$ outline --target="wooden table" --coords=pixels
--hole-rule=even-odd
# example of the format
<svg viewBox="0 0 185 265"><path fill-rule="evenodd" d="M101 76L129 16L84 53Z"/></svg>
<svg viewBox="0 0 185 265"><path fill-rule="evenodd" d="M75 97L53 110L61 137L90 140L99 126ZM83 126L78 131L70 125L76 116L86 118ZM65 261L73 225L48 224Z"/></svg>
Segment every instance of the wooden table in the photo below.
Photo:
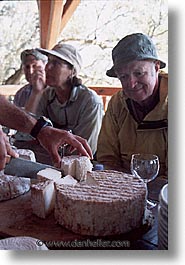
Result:
<svg viewBox="0 0 185 265"><path fill-rule="evenodd" d="M131 232L123 235L99 238L95 237L83 236L74 233L64 228L56 223L53 213L45 219L42 219L32 214L30 195L30 191L27 193L14 199L8 201L0 202L0 238L4 238L12 236L29 236L37 238L40 240L41 245L42 241L47 245L49 249L90 249L123 249L158 250L158 210L156 206L152 211L154 218L154 223L152 226L144 225L142 227ZM158 201L160 191L163 185L167 184L167 180L163 178L157 177L153 182L149 183L149 198Z"/></svg>

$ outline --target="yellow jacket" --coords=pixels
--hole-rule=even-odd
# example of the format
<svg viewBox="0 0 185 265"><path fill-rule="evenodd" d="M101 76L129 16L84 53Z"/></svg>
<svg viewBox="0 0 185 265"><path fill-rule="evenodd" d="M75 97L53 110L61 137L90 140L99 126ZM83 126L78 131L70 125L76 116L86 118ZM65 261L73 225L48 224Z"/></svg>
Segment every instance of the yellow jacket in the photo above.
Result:
<svg viewBox="0 0 185 265"><path fill-rule="evenodd" d="M138 124L129 112L126 102L126 97L122 90L113 95L109 103L108 108L104 117L98 140L97 159L101 163L109 165L109 168L126 171L130 170L130 165L131 155L134 153L151 153L159 156L160 164L160 175L167 175L167 157L168 151L167 146L168 142L167 129L168 107L168 74L160 74L161 78L159 93L160 100L153 110L148 113L143 120L144 124Z"/></svg>

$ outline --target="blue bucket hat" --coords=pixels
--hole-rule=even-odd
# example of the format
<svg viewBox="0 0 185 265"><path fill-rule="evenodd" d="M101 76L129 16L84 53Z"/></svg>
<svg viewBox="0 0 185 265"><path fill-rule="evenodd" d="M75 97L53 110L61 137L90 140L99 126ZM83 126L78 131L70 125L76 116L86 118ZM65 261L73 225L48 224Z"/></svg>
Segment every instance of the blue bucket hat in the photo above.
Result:
<svg viewBox="0 0 185 265"><path fill-rule="evenodd" d="M119 41L112 51L112 55L113 65L111 69L107 70L106 75L110 77L117 77L116 73L115 72L115 66L129 62L135 60L144 60L148 59L157 60L160 62L160 69L164 68L167 64L165 63L159 59L158 58L155 46L152 41L148 36L141 33L136 33L134 34L128 35Z"/></svg>

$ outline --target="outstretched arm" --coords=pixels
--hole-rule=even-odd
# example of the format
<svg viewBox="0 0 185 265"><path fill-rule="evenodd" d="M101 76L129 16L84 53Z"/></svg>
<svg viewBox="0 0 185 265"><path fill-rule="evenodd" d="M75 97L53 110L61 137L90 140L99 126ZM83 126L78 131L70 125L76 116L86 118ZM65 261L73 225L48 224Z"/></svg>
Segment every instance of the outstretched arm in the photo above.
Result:
<svg viewBox="0 0 185 265"><path fill-rule="evenodd" d="M77 149L78 153L92 158L92 153L90 148L86 141L82 138L74 135L66 131L61 130L50 127L46 127L41 129L39 133L37 138L40 143L50 154L53 161L55 165L59 167L60 161L61 159L58 153L58 149L62 144L66 143L70 145L75 149ZM0 124L13 129L26 133L30 133L32 129L36 123L36 119L29 115L19 108L7 101L4 96L0 95ZM5 154L1 155L3 162L5 159ZM3 169L1 165L0 170ZM4 164L4 162L1 163Z"/></svg>

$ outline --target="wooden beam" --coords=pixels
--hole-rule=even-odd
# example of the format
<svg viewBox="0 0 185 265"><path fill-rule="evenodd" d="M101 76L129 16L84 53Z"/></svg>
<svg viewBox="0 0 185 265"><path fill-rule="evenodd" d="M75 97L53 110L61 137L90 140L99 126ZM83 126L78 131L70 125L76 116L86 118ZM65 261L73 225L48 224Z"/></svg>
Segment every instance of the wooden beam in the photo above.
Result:
<svg viewBox="0 0 185 265"><path fill-rule="evenodd" d="M105 96L111 96L117 92L123 89L121 88L123 87L113 87L97 86L87 86L90 88L96 91L98 95Z"/></svg>
<svg viewBox="0 0 185 265"><path fill-rule="evenodd" d="M48 31L47 42L47 48L50 49L56 44L60 33L60 29L61 21L63 10L63 0L60 0L56 1L52 1L51 4L52 2L50 13L50 18Z"/></svg>
<svg viewBox="0 0 185 265"><path fill-rule="evenodd" d="M67 23L73 14L80 2L80 0L67 0L64 6L64 10L63 11L61 23L60 28L60 33L61 33Z"/></svg>
<svg viewBox="0 0 185 265"><path fill-rule="evenodd" d="M76 9L80 2L80 0L66 0L66 3L64 0L37 0L39 9L40 25L40 45L42 48L51 49L57 42L59 35L69 20Z"/></svg>
<svg viewBox="0 0 185 265"><path fill-rule="evenodd" d="M40 0L39 4L40 16L40 23L41 35L40 33L41 39L41 46L42 48L51 49L57 42L58 37L60 32L61 19L63 11L63 0Z"/></svg>
<svg viewBox="0 0 185 265"><path fill-rule="evenodd" d="M40 28L40 46L43 48L47 48L47 40L49 24L50 14L51 5L51 1L49 0L39 0L38 2L39 10Z"/></svg>

